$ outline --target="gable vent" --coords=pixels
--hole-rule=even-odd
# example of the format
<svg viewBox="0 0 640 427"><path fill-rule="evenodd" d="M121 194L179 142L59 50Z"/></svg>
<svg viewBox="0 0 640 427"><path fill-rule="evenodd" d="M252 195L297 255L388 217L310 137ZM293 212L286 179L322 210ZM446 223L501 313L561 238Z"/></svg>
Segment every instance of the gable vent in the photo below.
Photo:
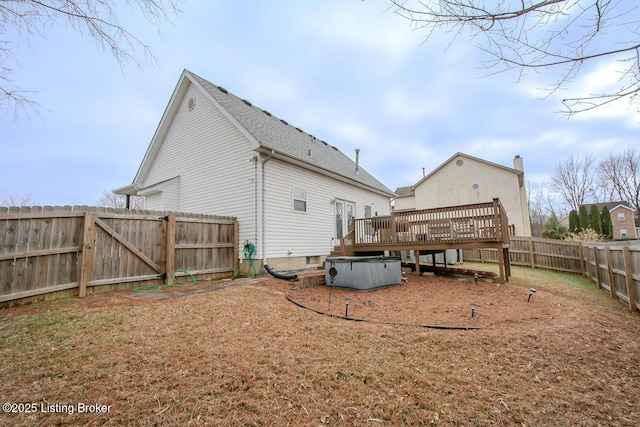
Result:
<svg viewBox="0 0 640 427"><path fill-rule="evenodd" d="M220 86L217 86L220 91L226 94L228 94L228 91L224 88Z"/></svg>

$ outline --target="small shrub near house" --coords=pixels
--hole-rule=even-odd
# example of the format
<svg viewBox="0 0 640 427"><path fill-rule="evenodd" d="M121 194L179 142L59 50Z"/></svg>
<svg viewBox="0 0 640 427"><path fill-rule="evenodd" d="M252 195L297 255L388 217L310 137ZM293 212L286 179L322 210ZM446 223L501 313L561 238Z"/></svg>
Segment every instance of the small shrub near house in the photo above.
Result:
<svg viewBox="0 0 640 427"><path fill-rule="evenodd" d="M591 228L588 228L581 231L574 233L569 233L564 236L563 240L569 241L592 242L596 242L605 241L604 236L600 234Z"/></svg>

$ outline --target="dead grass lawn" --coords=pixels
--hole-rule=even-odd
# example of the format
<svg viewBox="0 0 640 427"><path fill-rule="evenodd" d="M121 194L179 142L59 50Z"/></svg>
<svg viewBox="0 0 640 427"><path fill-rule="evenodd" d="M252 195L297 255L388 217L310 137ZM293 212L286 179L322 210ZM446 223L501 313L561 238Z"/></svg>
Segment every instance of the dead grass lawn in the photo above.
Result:
<svg viewBox="0 0 640 427"><path fill-rule="evenodd" d="M321 310L328 310L327 287L299 289L296 284L272 279L249 287L235 286L217 291L161 301L134 300L119 293L55 301L0 311L0 402L33 403L36 413L0 413L0 425L188 425L199 426L222 425L290 426L311 425L494 425L557 426L640 425L640 317L578 277L516 268L510 284L503 286L466 279L410 276L409 284L379 291L353 295L349 315L398 322L480 326L480 330L439 330L420 327L348 321L304 310L286 300L283 293ZM77 413L78 403L109 405L109 413ZM332 311L343 315L345 291L332 290ZM526 302L530 286L538 289L530 304ZM479 302L475 317L471 318L471 300ZM64 413L41 412L57 408Z"/></svg>

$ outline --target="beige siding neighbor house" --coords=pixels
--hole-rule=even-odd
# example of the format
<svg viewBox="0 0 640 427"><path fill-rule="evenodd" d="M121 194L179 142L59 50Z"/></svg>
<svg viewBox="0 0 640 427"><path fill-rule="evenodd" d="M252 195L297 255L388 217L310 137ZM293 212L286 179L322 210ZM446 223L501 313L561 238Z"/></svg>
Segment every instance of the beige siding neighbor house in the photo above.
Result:
<svg viewBox="0 0 640 427"><path fill-rule="evenodd" d="M397 188L394 203L394 211L432 208L490 202L495 198L499 198L506 212L512 233L516 236L531 236L531 230L524 176L523 159L519 156L514 157L513 168L500 165L462 153L457 153L424 177L413 186Z"/></svg>
<svg viewBox="0 0 640 427"><path fill-rule="evenodd" d="M357 150L353 160L336 148L243 99L185 70L182 74L132 184L115 191L120 194L146 196L146 208L232 216L238 218L241 256L245 240L256 245L256 267L267 263L274 269L296 269L321 264L339 239L351 230L353 217L389 215L393 192L359 165Z"/></svg>

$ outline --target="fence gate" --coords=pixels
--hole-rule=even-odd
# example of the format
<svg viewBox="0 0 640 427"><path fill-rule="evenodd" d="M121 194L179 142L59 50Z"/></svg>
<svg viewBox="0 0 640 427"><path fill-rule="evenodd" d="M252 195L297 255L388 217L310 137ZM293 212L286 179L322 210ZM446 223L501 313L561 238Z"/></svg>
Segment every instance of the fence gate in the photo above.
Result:
<svg viewBox="0 0 640 427"><path fill-rule="evenodd" d="M237 269L239 260L238 224L236 218L205 215L98 208L84 206L44 207L0 208L0 303L20 299L35 297L39 299L69 295L86 295L88 287L94 292L129 288L140 285L173 284L175 271L181 271L193 275L212 277L230 276Z"/></svg>

